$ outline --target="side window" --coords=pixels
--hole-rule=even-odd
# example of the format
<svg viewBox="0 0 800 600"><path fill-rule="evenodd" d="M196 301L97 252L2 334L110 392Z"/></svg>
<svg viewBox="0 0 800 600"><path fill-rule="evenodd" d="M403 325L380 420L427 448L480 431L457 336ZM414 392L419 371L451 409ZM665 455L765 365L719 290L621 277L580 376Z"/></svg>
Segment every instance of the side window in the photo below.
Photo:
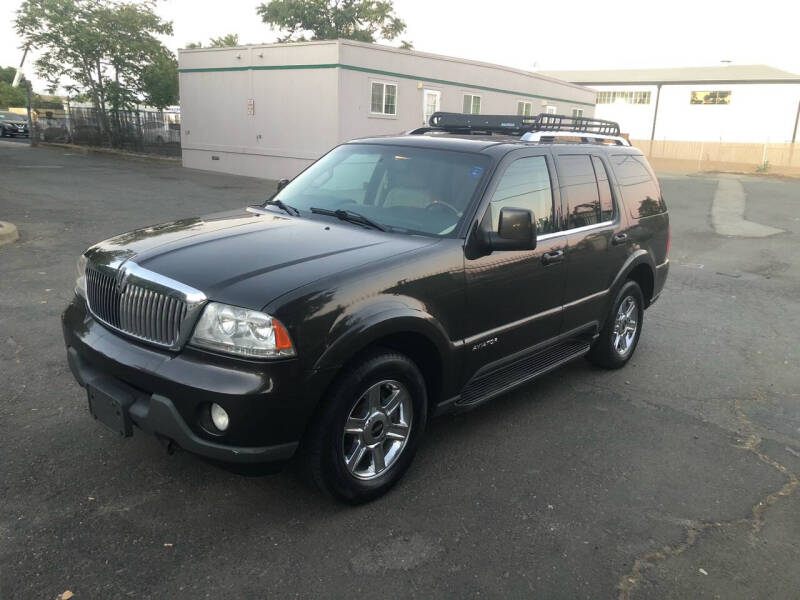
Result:
<svg viewBox="0 0 800 600"><path fill-rule="evenodd" d="M656 215L666 211L659 191L659 187L652 174L641 156L630 154L611 155L612 168L622 189L622 193L625 201L633 218L641 218Z"/></svg>
<svg viewBox="0 0 800 600"><path fill-rule="evenodd" d="M533 210L537 224L537 230L538 234L550 233L554 231L553 198L548 167L544 156L520 158L512 163L503 174L493 195L488 208L493 230L497 231L501 209L505 207L512 207Z"/></svg>
<svg viewBox="0 0 800 600"><path fill-rule="evenodd" d="M600 222L600 199L594 170L590 155L561 155L556 158L562 195L567 201L568 229L572 229L592 225Z"/></svg>
<svg viewBox="0 0 800 600"><path fill-rule="evenodd" d="M601 222L609 221L613 219L614 213L613 206L613 202L610 184L605 166L600 158L593 156L592 160L598 184L598 188L600 200L600 215Z"/></svg>

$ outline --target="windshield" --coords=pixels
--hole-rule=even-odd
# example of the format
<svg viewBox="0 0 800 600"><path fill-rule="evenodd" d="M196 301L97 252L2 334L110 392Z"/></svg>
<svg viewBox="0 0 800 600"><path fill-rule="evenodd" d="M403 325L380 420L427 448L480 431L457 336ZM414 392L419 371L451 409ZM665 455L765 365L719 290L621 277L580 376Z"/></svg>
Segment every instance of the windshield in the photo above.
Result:
<svg viewBox="0 0 800 600"><path fill-rule="evenodd" d="M0 111L0 119L11 120L18 121L27 119L28 116L15 113Z"/></svg>
<svg viewBox="0 0 800 600"><path fill-rule="evenodd" d="M489 158L476 154L377 144L346 144L335 149L303 172L274 198L301 211L308 211L312 208L350 211L358 213L390 230L449 237L454 234L488 166Z"/></svg>

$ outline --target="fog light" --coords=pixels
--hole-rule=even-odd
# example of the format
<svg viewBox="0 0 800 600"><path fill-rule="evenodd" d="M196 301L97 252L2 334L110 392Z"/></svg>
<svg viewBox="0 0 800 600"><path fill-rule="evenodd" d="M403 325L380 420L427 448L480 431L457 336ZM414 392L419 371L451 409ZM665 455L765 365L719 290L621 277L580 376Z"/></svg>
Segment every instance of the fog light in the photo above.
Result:
<svg viewBox="0 0 800 600"><path fill-rule="evenodd" d="M215 403L212 403L210 409L210 414L212 422L217 429L224 432L229 426L229 417L227 412L219 405Z"/></svg>

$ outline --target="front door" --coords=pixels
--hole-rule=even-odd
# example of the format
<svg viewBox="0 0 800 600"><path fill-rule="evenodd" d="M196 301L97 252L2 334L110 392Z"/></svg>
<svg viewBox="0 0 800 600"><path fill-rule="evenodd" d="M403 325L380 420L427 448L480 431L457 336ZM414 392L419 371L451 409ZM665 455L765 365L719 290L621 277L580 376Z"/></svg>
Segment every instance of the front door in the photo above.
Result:
<svg viewBox="0 0 800 600"><path fill-rule="evenodd" d="M465 260L467 299L467 315L465 347L465 380L469 379L477 370L492 363L499 363L560 333L562 302L565 274L566 239L556 233L558 220L553 208L560 203L555 201L552 173L552 160L547 150L537 149L514 153L505 159L488 190L482 221L484 227L491 226L496 232L500 210L504 207L526 208L533 211L537 222L538 240L536 249L528 251L495 251L488 255Z"/></svg>
<svg viewBox="0 0 800 600"><path fill-rule="evenodd" d="M431 115L435 112L440 111L441 92L436 90L424 89L423 94L423 124L428 126Z"/></svg>

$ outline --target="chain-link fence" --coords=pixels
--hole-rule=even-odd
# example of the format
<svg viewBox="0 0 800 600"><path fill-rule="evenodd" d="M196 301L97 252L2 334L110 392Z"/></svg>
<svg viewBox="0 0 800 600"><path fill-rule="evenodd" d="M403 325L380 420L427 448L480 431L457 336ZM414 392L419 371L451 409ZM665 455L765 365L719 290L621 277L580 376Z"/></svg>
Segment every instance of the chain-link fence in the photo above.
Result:
<svg viewBox="0 0 800 600"><path fill-rule="evenodd" d="M109 111L104 115L99 114L94 108L84 107L71 107L64 111L50 111L46 110L39 112L34 123L35 133L43 142L63 142L91 146L117 148L136 152L151 153L174 156L181 156L180 134L180 113L147 110L129 111Z"/></svg>

